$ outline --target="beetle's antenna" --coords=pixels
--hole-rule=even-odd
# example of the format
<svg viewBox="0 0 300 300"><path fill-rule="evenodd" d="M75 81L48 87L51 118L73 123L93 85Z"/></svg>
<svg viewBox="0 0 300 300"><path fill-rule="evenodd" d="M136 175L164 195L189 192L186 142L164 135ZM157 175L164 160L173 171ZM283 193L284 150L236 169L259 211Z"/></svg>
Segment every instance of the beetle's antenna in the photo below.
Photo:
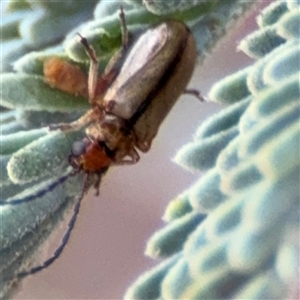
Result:
<svg viewBox="0 0 300 300"><path fill-rule="evenodd" d="M30 275L32 275L39 272L48 267L59 258L68 242L75 225L80 209L82 201L84 197L85 192L87 191L87 187L89 180L89 173L86 173L81 193L73 209L73 214L71 218L68 223L67 229L62 238L61 241L60 245L58 246L54 252L51 257L46 260L41 264L30 269L29 270L20 272L10 277L3 278L2 281L4 282L11 281L15 279L20 279Z"/></svg>
<svg viewBox="0 0 300 300"><path fill-rule="evenodd" d="M90 46L86 38L82 37L78 32L77 35L79 37L79 41L84 47L87 54L90 59L90 65L88 79L88 86L89 102L92 104L94 98L96 93L96 86L98 75L98 70L99 62L97 58L95 50Z"/></svg>
<svg viewBox="0 0 300 300"><path fill-rule="evenodd" d="M51 182L46 188L42 188L38 190L33 194L28 195L22 198L18 198L18 197L7 200L0 199L0 206L12 205L16 205L24 203L29 202L35 199L43 196L47 193L52 191L53 189L59 185L63 184L70 176L73 176L78 173L73 171L67 173L61 177L58 178Z"/></svg>

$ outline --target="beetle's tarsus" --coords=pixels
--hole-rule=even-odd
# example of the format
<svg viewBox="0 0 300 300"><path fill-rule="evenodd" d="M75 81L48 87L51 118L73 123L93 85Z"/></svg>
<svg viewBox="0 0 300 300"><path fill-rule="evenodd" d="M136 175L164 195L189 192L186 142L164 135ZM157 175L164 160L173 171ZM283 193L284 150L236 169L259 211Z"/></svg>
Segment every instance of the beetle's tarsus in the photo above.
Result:
<svg viewBox="0 0 300 300"><path fill-rule="evenodd" d="M200 92L201 91L199 91L195 89L185 89L184 92L184 94L189 94L194 96L199 100L202 102L205 102L205 100L202 96Z"/></svg>

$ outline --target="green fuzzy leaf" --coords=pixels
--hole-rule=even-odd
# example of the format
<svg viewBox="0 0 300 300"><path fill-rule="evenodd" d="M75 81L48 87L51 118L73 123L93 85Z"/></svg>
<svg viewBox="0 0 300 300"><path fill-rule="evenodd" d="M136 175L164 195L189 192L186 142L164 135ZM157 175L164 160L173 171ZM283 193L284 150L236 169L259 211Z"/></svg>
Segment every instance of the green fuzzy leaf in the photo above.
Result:
<svg viewBox="0 0 300 300"><path fill-rule="evenodd" d="M276 259L276 269L278 276L279 274L280 279L287 283L292 282L296 277L297 279L297 270L293 267L298 264L299 257L298 259L298 249L296 245L292 245L287 243L288 244L285 244L279 249L277 258Z"/></svg>
<svg viewBox="0 0 300 300"><path fill-rule="evenodd" d="M13 182L22 184L30 182L46 176L57 176L66 170L68 163L67 159L70 152L71 146L75 139L81 135L81 133L70 132L72 133L55 132L45 136L45 137L40 138L24 147L20 150L14 153L7 167L9 176Z"/></svg>
<svg viewBox="0 0 300 300"><path fill-rule="evenodd" d="M19 150L28 144L42 136L46 135L49 131L45 128L41 128L43 129L38 129L27 131L20 131L16 133L8 135L2 136L1 137L0 154L3 155L11 154Z"/></svg>
<svg viewBox="0 0 300 300"><path fill-rule="evenodd" d="M289 50L291 51L287 51L278 58L277 60L273 59L270 63L265 66L264 77L266 82L271 85L275 85L283 80L287 79L289 77L294 75L298 75L300 62L300 51L299 47L298 49L293 48Z"/></svg>
<svg viewBox="0 0 300 300"><path fill-rule="evenodd" d="M287 287L283 285L271 272L266 271L260 274L247 282L246 286L233 296L233 299L284 299L287 292Z"/></svg>
<svg viewBox="0 0 300 300"><path fill-rule="evenodd" d="M274 113L288 105L295 103L299 101L299 97L300 91L298 73L293 76L285 80L271 88L267 89L263 92L260 95L259 101L256 101L251 107L251 111L253 108L253 115L262 118L270 115Z"/></svg>
<svg viewBox="0 0 300 300"><path fill-rule="evenodd" d="M7 15L3 14L0 26L1 34L0 39L3 40L7 40L11 39L20 38L18 27L18 26L22 19L28 16L29 12L27 11L20 11L22 12L17 12L11 13Z"/></svg>
<svg viewBox="0 0 300 300"><path fill-rule="evenodd" d="M164 214L163 219L166 222L171 222L175 220L184 216L192 211L192 207L190 203L189 198L187 193L183 193L171 201L166 209Z"/></svg>
<svg viewBox="0 0 300 300"><path fill-rule="evenodd" d="M284 14L288 11L287 4L285 1L275 1L262 10L261 14L257 17L257 22L260 27L264 27L275 24L275 23L279 21L283 14Z"/></svg>
<svg viewBox="0 0 300 300"><path fill-rule="evenodd" d="M235 127L232 128L208 138L188 144L181 149L177 154L174 159L175 162L189 169L195 170L207 170L211 168L215 165L217 158L220 152L238 133L238 129Z"/></svg>
<svg viewBox="0 0 300 300"><path fill-rule="evenodd" d="M285 109L280 110L264 120L264 122L258 123L256 127L251 131L245 133L247 134L246 139L243 139L243 143L241 143L239 151L239 155L242 157L246 157L248 155L255 155L258 150L262 147L270 142L273 138L277 138L279 132L291 127L294 123L299 121L300 113L299 103L291 103L291 105L286 105Z"/></svg>
<svg viewBox="0 0 300 300"><path fill-rule="evenodd" d="M237 125L241 117L248 106L250 104L251 98L249 98L244 100L225 108L216 114L212 117L203 122L196 133L196 137L200 139L207 138L230 128Z"/></svg>
<svg viewBox="0 0 300 300"><path fill-rule="evenodd" d="M10 134L15 133L21 130L24 130L24 127L19 122L15 121L2 125L1 123L1 135L6 135Z"/></svg>
<svg viewBox="0 0 300 300"><path fill-rule="evenodd" d="M165 275L169 270L177 261L180 257L180 255L175 255L168 259L159 265L152 270L140 277L127 291L123 299L137 300L142 299L148 300L156 299L160 297L160 293L161 283Z"/></svg>
<svg viewBox="0 0 300 300"><path fill-rule="evenodd" d="M27 74L44 75L43 70L44 66L44 62L47 58L52 57L57 57L66 60L68 59L65 53L63 53L63 49L62 46L55 46L57 47L49 48L41 52L31 52L21 57L21 58L14 62L13 66L15 71L18 72L22 72Z"/></svg>
<svg viewBox="0 0 300 300"><path fill-rule="evenodd" d="M76 25L81 23L85 19L91 18L91 12L85 10L85 11L80 12L69 15L67 19L65 15L58 15L54 13L50 13L43 10L36 10L31 14L30 18L25 19L20 25L20 32L27 45L32 45L36 48L49 44L53 41L61 40L65 37L66 33L72 29Z"/></svg>
<svg viewBox="0 0 300 300"><path fill-rule="evenodd" d="M51 88L48 84L44 83L42 76L19 74L17 75L13 73L2 74L2 78L1 105L10 108L20 108L30 110L44 110L52 112L57 111L63 112L78 111L88 109L90 105L87 100L82 97L76 97L64 92Z"/></svg>
<svg viewBox="0 0 300 300"><path fill-rule="evenodd" d="M285 39L279 36L277 32L277 26L268 26L261 30L253 33L241 41L239 45L239 49L246 53L249 56L257 59L262 57L269 53L279 46L285 42Z"/></svg>
<svg viewBox="0 0 300 300"><path fill-rule="evenodd" d="M8 72L12 71L12 64L16 59L25 54L29 50L22 39L16 38L14 39L6 40L1 43L1 59L0 72ZM11 49L15 49L12 52ZM4 87L2 82L2 88Z"/></svg>
<svg viewBox="0 0 300 300"><path fill-rule="evenodd" d="M220 176L215 168L207 172L197 183L190 188L188 193L191 205L196 211L205 212L209 212L215 208L224 201L225 201L226 197L220 190L215 187L220 187Z"/></svg>
<svg viewBox="0 0 300 300"><path fill-rule="evenodd" d="M222 180L221 185L221 190L224 194L229 195L233 195L244 190L256 184L262 180L262 175L260 171L251 162L247 161L247 162L239 164L236 168L224 175L221 179Z"/></svg>
<svg viewBox="0 0 300 300"><path fill-rule="evenodd" d="M297 169L292 172L281 179L274 182L266 181L259 185L254 192L257 192L257 201L246 201L243 210L243 222L245 227L258 231L268 227L272 228L273 224L276 224L285 218L287 214L296 209L299 199L299 195L297 190L299 181L300 174L297 174Z"/></svg>
<svg viewBox="0 0 300 300"><path fill-rule="evenodd" d="M162 283L162 290L161 292L163 299L179 299L179 296L183 290L193 282L193 278L190 276L189 271L188 265L184 259L181 259L171 268L167 275Z"/></svg>
<svg viewBox="0 0 300 300"><path fill-rule="evenodd" d="M216 84L211 89L209 94L209 98L213 101L220 102L220 103L231 104L243 100L249 96L250 92L247 85L247 78L251 67L247 68L227 77Z"/></svg>
<svg viewBox="0 0 300 300"><path fill-rule="evenodd" d="M262 147L255 158L255 162L260 171L266 177L271 180L282 177L294 170L300 166L299 148L300 142L300 129L299 122L295 122L292 126L284 130L275 138L266 145Z"/></svg>
<svg viewBox="0 0 300 300"><path fill-rule="evenodd" d="M278 34L287 39L300 38L300 30L299 32L300 23L299 18L300 20L300 15L299 10L295 9L297 10L291 11L293 12L288 13L280 20L278 30Z"/></svg>
<svg viewBox="0 0 300 300"><path fill-rule="evenodd" d="M233 241L227 245L228 263L232 269L236 270L237 272L246 273L254 272L258 270L265 270L270 262L270 257L279 241L280 237L278 233L284 221L275 223L271 228L264 228L264 230L256 231L251 228L245 226L236 231L234 236L232 236Z"/></svg>
<svg viewBox="0 0 300 300"><path fill-rule="evenodd" d="M188 236L196 227L200 225L203 220L205 219L206 215L195 212L192 212L180 218L175 220L167 227L155 233L148 242L146 249L145 254L153 258L162 257L168 257L172 255L181 250L182 250L184 241L186 240Z"/></svg>
<svg viewBox="0 0 300 300"><path fill-rule="evenodd" d="M1 155L0 158L0 178L2 187L10 183L10 180L7 171L7 164L11 157L11 155ZM2 195L2 191L1 189L1 193ZM3 197L3 195L0 196Z"/></svg>

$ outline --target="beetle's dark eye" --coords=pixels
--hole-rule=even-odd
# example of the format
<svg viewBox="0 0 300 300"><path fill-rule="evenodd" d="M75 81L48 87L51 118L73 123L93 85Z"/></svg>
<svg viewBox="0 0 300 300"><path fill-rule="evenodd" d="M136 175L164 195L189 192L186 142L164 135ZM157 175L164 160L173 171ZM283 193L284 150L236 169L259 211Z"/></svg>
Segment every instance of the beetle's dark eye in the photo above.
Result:
<svg viewBox="0 0 300 300"><path fill-rule="evenodd" d="M72 146L71 153L75 156L79 156L85 153L86 152L87 144L84 140L80 141L75 141Z"/></svg>

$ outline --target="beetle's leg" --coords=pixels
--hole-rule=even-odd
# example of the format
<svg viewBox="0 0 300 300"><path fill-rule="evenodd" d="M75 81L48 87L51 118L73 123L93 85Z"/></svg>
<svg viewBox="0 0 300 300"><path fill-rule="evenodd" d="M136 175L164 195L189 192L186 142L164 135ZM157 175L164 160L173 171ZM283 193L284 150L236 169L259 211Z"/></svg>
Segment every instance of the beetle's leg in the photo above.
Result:
<svg viewBox="0 0 300 300"><path fill-rule="evenodd" d="M95 50L89 45L87 39L83 37L78 33L77 34L79 38L79 42L84 46L85 50L91 61L90 60L90 65L88 79L88 89L89 101L92 105L93 103L93 99L95 98L96 90L96 86L98 75L98 68L99 64L98 59L97 59Z"/></svg>
<svg viewBox="0 0 300 300"><path fill-rule="evenodd" d="M121 24L122 36L122 47L126 49L128 44L128 31L126 23L124 11L122 6L120 6L120 11L119 16Z"/></svg>
<svg viewBox="0 0 300 300"><path fill-rule="evenodd" d="M78 119L77 120L70 123L66 123L50 124L48 127L50 131L59 129L62 131L75 131L79 130L83 127L94 121L95 119L98 120L102 118L104 113L100 110L95 110L95 108L91 109Z"/></svg>
<svg viewBox="0 0 300 300"><path fill-rule="evenodd" d="M185 89L184 92L184 94L189 94L194 96L202 102L206 101L205 100L201 95L201 94L198 90L194 89Z"/></svg>
<svg viewBox="0 0 300 300"><path fill-rule="evenodd" d="M130 158L131 159L127 159L123 158L119 160L117 159L111 164L116 165L131 165L137 163L140 159L140 157L136 149L134 148L132 148L128 154L125 156L129 156Z"/></svg>
<svg viewBox="0 0 300 300"><path fill-rule="evenodd" d="M151 149L152 140L149 141L139 142L136 143L136 147L141 151L145 153L149 151L150 147Z"/></svg>

